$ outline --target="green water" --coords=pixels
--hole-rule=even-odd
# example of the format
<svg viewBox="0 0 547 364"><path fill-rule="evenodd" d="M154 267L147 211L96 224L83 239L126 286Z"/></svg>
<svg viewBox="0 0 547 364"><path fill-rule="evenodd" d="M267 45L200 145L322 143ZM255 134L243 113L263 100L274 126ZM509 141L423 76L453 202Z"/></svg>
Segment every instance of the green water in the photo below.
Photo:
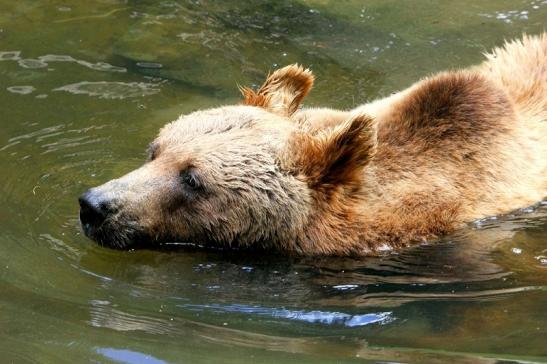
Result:
<svg viewBox="0 0 547 364"><path fill-rule="evenodd" d="M547 206L539 205L500 219L479 221L436 245L426 245L394 255L370 259L293 259L193 251L114 251L96 246L82 235L79 227L77 197L83 190L130 171L143 161L145 147L164 123L188 111L239 101L236 85L259 84L268 70L296 61L312 67L318 80L306 104L348 108L404 87L430 72L478 63L482 52L522 33L538 33L547 25L547 1L258 1L232 2L210 1L0 1L0 297L0 363L308 363L353 362L480 363L530 361L547 362Z"/></svg>

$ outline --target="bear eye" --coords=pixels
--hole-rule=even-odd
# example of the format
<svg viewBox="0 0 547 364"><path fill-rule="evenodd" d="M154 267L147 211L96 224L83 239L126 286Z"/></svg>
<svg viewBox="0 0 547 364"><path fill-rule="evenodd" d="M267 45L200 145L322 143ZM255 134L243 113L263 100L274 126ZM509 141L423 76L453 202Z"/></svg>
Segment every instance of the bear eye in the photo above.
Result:
<svg viewBox="0 0 547 364"><path fill-rule="evenodd" d="M182 172L181 173L182 182L188 186L193 189L196 189L200 187L199 181L198 180L194 173L188 170L186 170Z"/></svg>

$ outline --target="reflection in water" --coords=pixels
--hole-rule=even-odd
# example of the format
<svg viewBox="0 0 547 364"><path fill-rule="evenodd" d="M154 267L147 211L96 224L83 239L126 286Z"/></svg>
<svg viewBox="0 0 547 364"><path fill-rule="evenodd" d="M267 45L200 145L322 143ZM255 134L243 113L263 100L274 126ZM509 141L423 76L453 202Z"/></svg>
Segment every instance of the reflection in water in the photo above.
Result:
<svg viewBox="0 0 547 364"><path fill-rule="evenodd" d="M216 313L239 313L285 319L310 323L318 323L326 325L341 325L349 327L357 327L372 324L384 324L395 320L391 312L372 313L357 315L353 315L337 312L313 311L307 311L269 308L263 307L237 304L223 305L216 304L208 305L183 304L178 306L187 309L199 312L208 311Z"/></svg>
<svg viewBox="0 0 547 364"><path fill-rule="evenodd" d="M156 358L150 355L125 349L103 348L98 348L96 351L107 358L115 361L121 363L134 364L138 363L149 364L166 364L167 362Z"/></svg>
<svg viewBox="0 0 547 364"><path fill-rule="evenodd" d="M155 318L143 315L133 315L112 307L111 302L103 300L94 300L90 302L91 306L90 311L91 318L89 324L94 327L102 327L120 331L144 331L151 334L165 334L173 331L173 325L167 320L159 318Z"/></svg>

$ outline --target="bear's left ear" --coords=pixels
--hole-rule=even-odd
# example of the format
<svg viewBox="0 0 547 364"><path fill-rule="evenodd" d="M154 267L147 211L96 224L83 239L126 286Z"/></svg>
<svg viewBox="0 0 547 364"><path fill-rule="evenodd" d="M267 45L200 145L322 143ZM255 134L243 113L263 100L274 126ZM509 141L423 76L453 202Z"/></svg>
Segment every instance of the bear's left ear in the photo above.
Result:
<svg viewBox="0 0 547 364"><path fill-rule="evenodd" d="M240 89L244 97L244 104L246 105L263 107L271 111L284 116L290 116L298 109L303 99L313 86L314 77L312 73L309 69L305 69L297 64L293 64L280 69L269 75L263 85L256 91L246 87Z"/></svg>
<svg viewBox="0 0 547 364"><path fill-rule="evenodd" d="M323 191L339 186L346 186L359 187L362 181L364 168L374 155L377 143L376 132L376 126L373 119L367 115L358 114L345 122L332 128L327 128L311 134L304 131L298 131L290 139L283 155L283 167L293 173L304 177L310 188Z"/></svg>

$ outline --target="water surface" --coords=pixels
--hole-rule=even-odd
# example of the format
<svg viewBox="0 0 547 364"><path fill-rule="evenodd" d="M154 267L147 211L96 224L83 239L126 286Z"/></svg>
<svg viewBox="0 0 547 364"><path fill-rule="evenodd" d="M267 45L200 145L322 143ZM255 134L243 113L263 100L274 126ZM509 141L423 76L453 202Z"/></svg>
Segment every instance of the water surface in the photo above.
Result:
<svg viewBox="0 0 547 364"><path fill-rule="evenodd" d="M475 363L547 361L547 208L540 204L505 217L477 222L436 244L424 245L396 254L366 259L318 258L291 258L180 250L120 252L98 247L80 234L76 196L86 189L122 174L143 163L145 146L164 123L192 110L238 102L237 84L258 85L267 71L297 61L313 68L318 80L306 104L348 108L395 91L434 71L471 65L481 60L481 53L525 32L538 34L547 24L547 1L321 1L129 1L101 0L81 2L0 1L0 172L0 361L20 363L96 362L101 363L202 363L435 362Z"/></svg>

